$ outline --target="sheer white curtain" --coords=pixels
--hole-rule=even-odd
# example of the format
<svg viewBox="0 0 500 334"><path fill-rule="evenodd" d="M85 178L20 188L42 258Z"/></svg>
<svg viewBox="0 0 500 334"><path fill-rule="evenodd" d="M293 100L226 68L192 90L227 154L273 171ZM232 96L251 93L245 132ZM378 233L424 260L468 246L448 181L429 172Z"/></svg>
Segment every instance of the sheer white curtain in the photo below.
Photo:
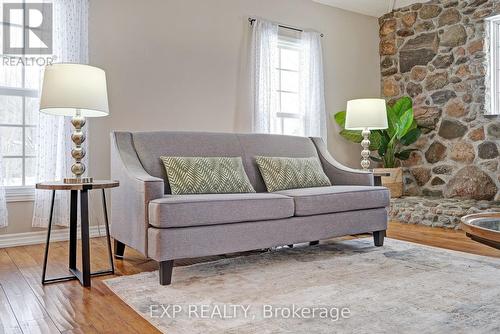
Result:
<svg viewBox="0 0 500 334"><path fill-rule="evenodd" d="M2 227L6 227L8 224L8 217L6 204L5 191L4 186L3 188L4 182L3 169L2 160L2 156L0 153L0 228Z"/></svg>
<svg viewBox="0 0 500 334"><path fill-rule="evenodd" d="M252 26L251 53L251 75L253 122L253 131L261 133L284 133L283 126L279 115L286 114L289 110L281 110L279 89L280 85L280 77L278 68L280 67L280 29L278 24L261 20L255 20ZM323 63L322 56L321 33L304 31L300 35L299 41L293 42L294 50L297 46L300 53L298 104L298 109L301 116L301 134L308 136L322 137L326 142L327 130L324 90ZM289 37L284 36L283 40L290 41Z"/></svg>
<svg viewBox="0 0 500 334"><path fill-rule="evenodd" d="M54 0L53 32L54 54L58 63L88 63L88 0ZM37 182L43 181L58 180L70 175L70 167L72 163L71 153L72 143L70 139L72 131L72 126L69 118L44 114L40 113L38 125L37 156ZM51 191L36 190L32 226L37 227L44 227L48 225L51 197ZM54 224L67 226L69 222L69 193L60 191L56 193L56 199L54 211Z"/></svg>
<svg viewBox="0 0 500 334"><path fill-rule="evenodd" d="M277 107L277 94L278 80L276 71L278 59L278 25L274 23L260 20L255 20L252 25L251 60L251 76L253 120L253 128L254 132L265 133L272 133L275 126L273 116Z"/></svg>
<svg viewBox="0 0 500 334"><path fill-rule="evenodd" d="M311 32L305 31L301 33L301 51L300 81L301 87L299 97L301 113L304 115L304 132L306 136L323 138L326 143L327 135L327 130L324 89L323 59L322 55L321 34L317 32Z"/></svg>

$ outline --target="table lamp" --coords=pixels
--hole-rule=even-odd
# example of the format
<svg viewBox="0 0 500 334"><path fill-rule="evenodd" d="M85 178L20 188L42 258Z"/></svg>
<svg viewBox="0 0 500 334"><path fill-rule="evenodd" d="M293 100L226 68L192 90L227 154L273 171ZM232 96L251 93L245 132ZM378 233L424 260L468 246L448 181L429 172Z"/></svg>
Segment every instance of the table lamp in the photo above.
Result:
<svg viewBox="0 0 500 334"><path fill-rule="evenodd" d="M75 161L71 168L74 177L64 178L64 183L90 183L94 180L89 177L82 177L86 169L82 161L86 153L82 145L85 140L85 135L82 130L85 124L85 117L98 117L107 116L109 113L105 72L101 69L91 66L79 64L52 64L45 68L40 105L40 112L53 115L72 116L71 122L74 128L71 138L74 144L71 153Z"/></svg>
<svg viewBox="0 0 500 334"><path fill-rule="evenodd" d="M367 170L370 166L370 152L369 148L370 144L370 130L387 129L388 127L386 104L385 99L356 99L347 102L347 107L345 125L345 129L350 130L361 130L362 132L363 139L361 143L363 149L361 153L362 158L361 163L362 169Z"/></svg>

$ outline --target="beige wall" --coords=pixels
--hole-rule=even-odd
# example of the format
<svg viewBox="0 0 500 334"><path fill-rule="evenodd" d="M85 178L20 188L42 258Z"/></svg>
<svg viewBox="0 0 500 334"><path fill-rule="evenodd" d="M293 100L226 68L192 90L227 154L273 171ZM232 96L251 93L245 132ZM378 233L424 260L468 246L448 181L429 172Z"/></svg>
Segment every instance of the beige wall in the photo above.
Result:
<svg viewBox="0 0 500 334"><path fill-rule="evenodd" d="M379 96L378 22L375 18L356 14L305 0L90 0L90 63L103 68L107 71L111 117L90 120L90 169L94 177L109 177L109 130L194 130L230 132L251 130L251 114L246 107L248 99L247 50L249 31L248 16L261 17L285 24L317 30L326 34L323 40L325 72L326 105L329 113L343 109L348 98ZM358 165L359 145L348 144L336 134L334 127L329 125L329 149L339 160L352 166ZM30 203L17 204L10 221L16 232L29 230L29 224L24 213L31 210Z"/></svg>

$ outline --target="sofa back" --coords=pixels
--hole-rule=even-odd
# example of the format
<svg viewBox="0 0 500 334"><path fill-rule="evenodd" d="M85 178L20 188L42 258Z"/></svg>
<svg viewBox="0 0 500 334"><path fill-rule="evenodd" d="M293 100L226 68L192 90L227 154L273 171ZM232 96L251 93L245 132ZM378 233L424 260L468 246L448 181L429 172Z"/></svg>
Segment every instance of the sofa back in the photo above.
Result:
<svg viewBox="0 0 500 334"><path fill-rule="evenodd" d="M318 157L315 145L308 137L287 136L264 134L209 133L205 132L174 132L163 131L159 132L132 132L131 137L138 157L145 170L151 175L165 179L165 193L170 193L170 189L163 164L159 156L208 157L242 157L244 167L250 181L257 192L265 192L266 188L255 161L255 156L296 157Z"/></svg>

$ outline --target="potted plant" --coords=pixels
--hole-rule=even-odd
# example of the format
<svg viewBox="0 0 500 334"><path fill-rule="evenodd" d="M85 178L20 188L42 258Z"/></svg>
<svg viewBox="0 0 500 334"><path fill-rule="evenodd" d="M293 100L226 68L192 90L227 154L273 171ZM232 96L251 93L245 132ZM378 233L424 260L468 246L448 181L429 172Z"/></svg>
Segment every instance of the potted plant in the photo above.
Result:
<svg viewBox="0 0 500 334"><path fill-rule="evenodd" d="M376 155L369 156L372 160L382 164L383 168L378 168L374 171L389 172L391 176L382 178L382 183L391 190L391 197L401 197L403 192L403 183L401 161L409 159L412 152L417 150L407 147L417 141L421 134L421 129L417 124L414 118L411 98L407 97L402 97L393 104L387 106L388 128L383 130L375 130L371 132L370 139L370 150L376 152ZM346 113L344 110L333 115L334 120L341 128L340 135L346 139L359 144L363 139L360 131L347 130L344 128Z"/></svg>

